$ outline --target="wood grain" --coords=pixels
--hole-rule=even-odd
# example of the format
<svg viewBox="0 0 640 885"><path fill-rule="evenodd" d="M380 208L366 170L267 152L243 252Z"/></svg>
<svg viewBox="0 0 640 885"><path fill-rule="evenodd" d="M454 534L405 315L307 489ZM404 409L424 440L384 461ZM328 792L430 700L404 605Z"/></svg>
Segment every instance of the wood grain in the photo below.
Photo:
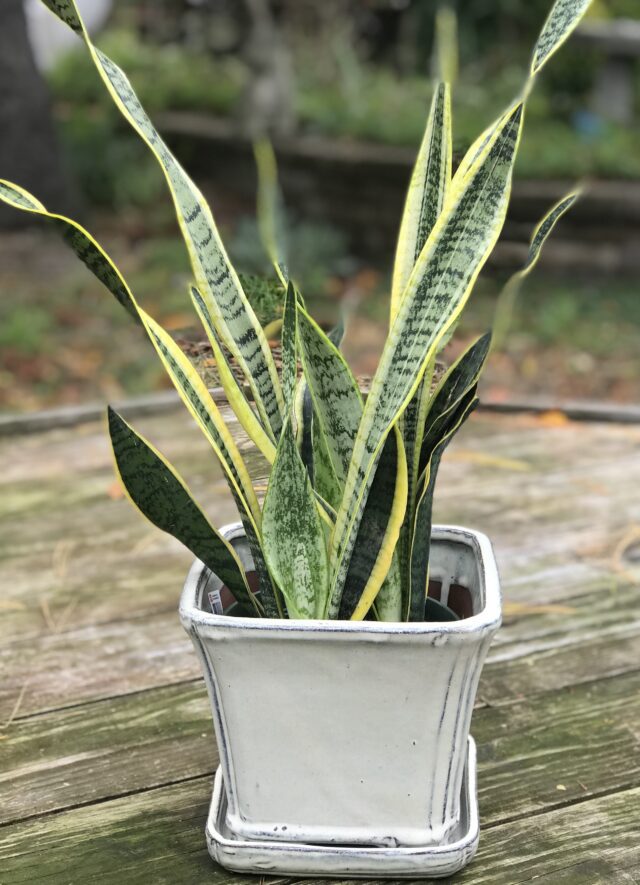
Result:
<svg viewBox="0 0 640 885"><path fill-rule="evenodd" d="M115 484L102 422L85 423L0 438L0 570L3 588L0 615L0 883L150 882L185 883L244 881L213 866L206 853L203 829L217 757L206 696L194 652L178 621L175 607L191 556L136 515ZM640 826L640 555L640 428L630 425L575 423L554 412L537 415L476 415L443 461L436 501L436 520L479 527L493 538L503 578L505 617L482 677L472 728L479 750L479 791L483 831L478 859L455 882L509 885L531 881L564 885L640 882L637 832ZM235 520L232 502L208 446L180 409L136 418L135 423L181 470L215 523ZM264 489L264 465L241 438L259 488Z"/></svg>

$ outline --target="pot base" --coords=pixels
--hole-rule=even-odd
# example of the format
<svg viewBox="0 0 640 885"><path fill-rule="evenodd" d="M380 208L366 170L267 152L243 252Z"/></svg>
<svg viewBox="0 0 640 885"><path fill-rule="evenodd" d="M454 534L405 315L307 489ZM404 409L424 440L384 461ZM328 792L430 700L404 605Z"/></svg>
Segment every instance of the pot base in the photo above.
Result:
<svg viewBox="0 0 640 885"><path fill-rule="evenodd" d="M453 875L467 865L474 855L478 845L479 827L476 788L476 753L474 739L469 737L467 757L462 785L460 822L445 843L426 847L376 847L308 844L297 842L250 840L235 836L225 824L226 810L226 797L221 769L216 771L212 801L205 830L209 852L212 858L225 868L236 872L293 875L391 878L442 877Z"/></svg>

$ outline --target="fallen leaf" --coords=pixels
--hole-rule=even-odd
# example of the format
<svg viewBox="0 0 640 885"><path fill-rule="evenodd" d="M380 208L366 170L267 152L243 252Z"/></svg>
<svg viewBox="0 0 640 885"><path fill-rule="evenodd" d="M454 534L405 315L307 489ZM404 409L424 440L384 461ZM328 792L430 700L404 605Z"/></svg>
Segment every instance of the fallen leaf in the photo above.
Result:
<svg viewBox="0 0 640 885"><path fill-rule="evenodd" d="M567 426L572 423L571 421L565 413L558 410L548 410L537 415L535 420L538 425L551 428Z"/></svg>
<svg viewBox="0 0 640 885"><path fill-rule="evenodd" d="M114 480L107 488L107 496L113 500L117 500L122 499L125 495L124 489L122 485L118 480Z"/></svg>

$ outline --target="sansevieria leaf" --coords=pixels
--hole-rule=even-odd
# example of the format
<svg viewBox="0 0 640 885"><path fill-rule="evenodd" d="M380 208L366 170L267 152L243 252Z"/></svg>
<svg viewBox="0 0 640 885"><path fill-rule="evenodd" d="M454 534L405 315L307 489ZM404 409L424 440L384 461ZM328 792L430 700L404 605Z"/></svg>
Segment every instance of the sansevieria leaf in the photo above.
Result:
<svg viewBox="0 0 640 885"><path fill-rule="evenodd" d="M476 387L491 347L491 334L489 331L475 341L456 361L447 371L434 392L430 408L425 423L425 428L420 446L419 473L423 473L434 448L443 436L443 429L448 422L450 413L456 408L471 389Z"/></svg>
<svg viewBox="0 0 640 885"><path fill-rule="evenodd" d="M41 217L59 234L96 278L109 290L136 321L140 322L137 309L132 300L130 291L116 267L93 237L77 223L61 215L49 212L39 200L18 185L0 178L0 200L14 208L35 214Z"/></svg>
<svg viewBox="0 0 640 885"><path fill-rule="evenodd" d="M307 472L298 452L291 421L287 418L269 481L263 509L262 534L267 565L285 600L290 618L323 618L328 591L329 575L325 534Z"/></svg>
<svg viewBox="0 0 640 885"><path fill-rule="evenodd" d="M422 491L416 509L410 565L410 584L409 607L405 619L412 621L423 621L425 616L425 604L428 588L428 582L432 519L433 497L438 470L442 456L448 444L477 405L478 401L475 395L475 388L472 388L462 399L458 405L449 415L449 420L443 434L430 453L426 469L422 477Z"/></svg>
<svg viewBox="0 0 640 885"><path fill-rule="evenodd" d="M457 65L456 14L448 7L441 7L436 18L436 43L438 76L442 82L436 82L425 133L413 171L405 205L394 266L391 306L391 323L395 320L398 305L419 256L442 211L451 180L452 148L451 107L450 90ZM408 566L415 506L420 444L431 395L432 378L435 361L435 356L425 370L423 378L400 420L407 462L407 506L397 551L404 596L408 595Z"/></svg>
<svg viewBox="0 0 640 885"><path fill-rule="evenodd" d="M592 0L556 0L544 24L534 48L531 65L531 72L534 76L569 36L586 12Z"/></svg>
<svg viewBox="0 0 640 885"><path fill-rule="evenodd" d="M370 494L365 507L359 530L359 537L351 557L338 616L343 619L351 618L357 620L364 618L374 602L389 571L406 505L407 495L407 469L401 432L396 426L387 439L376 467ZM396 600L399 605L401 594L400 583L396 579L395 588L397 593ZM391 605L392 587L388 586L385 606Z"/></svg>
<svg viewBox="0 0 640 885"><path fill-rule="evenodd" d="M303 309L298 308L298 334L302 362L314 409L314 419L323 435L337 482L342 486L346 478L355 440L363 409L362 398L356 381L342 354L329 338Z"/></svg>
<svg viewBox="0 0 640 885"><path fill-rule="evenodd" d="M8 182L0 182L0 199L18 208L41 216L57 229L89 269L142 324L183 400L214 448L228 477L236 502L244 515L252 521L257 533L260 511L252 485L241 456L221 414L194 368L175 342L138 304L124 278L102 247L77 223L65 217L51 213L38 201L24 190Z"/></svg>
<svg viewBox="0 0 640 885"><path fill-rule="evenodd" d="M196 287L191 287L190 291L192 300L203 325L212 348L220 382L225 392L227 399L240 423L249 437L268 461L271 464L275 458L276 447L249 403L227 359L205 302Z"/></svg>
<svg viewBox="0 0 640 885"><path fill-rule="evenodd" d="M342 503L338 511L331 548L332 580L332 606L339 605L350 559L372 479L372 468L387 435L413 395L438 347L439 341L461 312L475 280L497 240L505 219L514 161L522 124L522 105L518 104L489 142L454 199L448 201L423 249L401 301L397 317L391 329L367 401L356 439Z"/></svg>
<svg viewBox="0 0 640 885"><path fill-rule="evenodd" d="M261 327L242 289L238 276L230 263L209 208L203 196L172 155L147 116L126 76L115 63L93 45L74 0L42 0L60 19L81 35L102 78L120 112L149 147L163 170L175 204L177 216L190 255L197 284L203 296L220 336L242 369L251 388L258 408L276 436L280 432L282 400L275 364Z"/></svg>
<svg viewBox="0 0 640 885"><path fill-rule="evenodd" d="M526 260L522 268L511 276L503 288L498 298L495 311L494 322L493 348L500 347L504 341L511 321L514 306L522 281L534 268L540 256L544 244L558 221L574 204L579 197L581 192L577 189L564 197L550 209L536 227L532 235Z"/></svg>
<svg viewBox="0 0 640 885"><path fill-rule="evenodd" d="M289 281L285 297L281 340L282 366L282 386L285 408L288 413L293 401L297 380L296 306L297 302L293 284Z"/></svg>
<svg viewBox="0 0 640 885"><path fill-rule="evenodd" d="M438 82L435 87L426 129L413 170L406 199L399 235L394 264L391 297L391 324L395 320L399 304L419 255L441 212L447 188L451 178L451 162L452 150L450 86L444 82Z"/></svg>
<svg viewBox="0 0 640 885"><path fill-rule="evenodd" d="M556 0L545 22L534 47L529 76L523 86L522 95L524 101L532 89L537 75L545 64L568 37L579 23L590 5L591 0ZM505 115L511 112L509 108L477 137L465 154L454 176L453 182L454 188L465 177L497 128L501 125Z"/></svg>
<svg viewBox="0 0 640 885"><path fill-rule="evenodd" d="M243 607L260 615L263 611L249 588L242 565L232 546L215 530L194 500L188 488L177 472L155 448L129 425L115 410L108 408L108 424L117 470L126 491L137 508L157 527L175 537L220 578Z"/></svg>
<svg viewBox="0 0 640 885"><path fill-rule="evenodd" d="M188 409L211 443L232 486L246 504L255 523L259 526L260 510L250 478L238 449L224 420L201 378L186 356L167 332L140 308L140 312L151 339L170 377L181 394Z"/></svg>

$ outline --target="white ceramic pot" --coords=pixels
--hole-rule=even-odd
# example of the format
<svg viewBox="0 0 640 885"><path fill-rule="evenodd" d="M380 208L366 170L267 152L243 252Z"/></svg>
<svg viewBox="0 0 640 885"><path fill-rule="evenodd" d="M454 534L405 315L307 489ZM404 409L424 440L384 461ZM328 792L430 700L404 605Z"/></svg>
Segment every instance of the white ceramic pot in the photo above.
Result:
<svg viewBox="0 0 640 885"><path fill-rule="evenodd" d="M442 584L441 599L446 605L451 587L462 586L469 590L473 615L454 622L408 623L278 620L231 617L211 613L207 595L221 586L218 579L196 561L189 573L181 599L180 617L200 657L211 701L226 801L225 831L240 839L350 846L441 846L459 832L470 721L481 667L501 617L499 581L491 545L485 536L464 528L438 526L433 528L430 576ZM239 524L223 529L249 570L253 565Z"/></svg>

